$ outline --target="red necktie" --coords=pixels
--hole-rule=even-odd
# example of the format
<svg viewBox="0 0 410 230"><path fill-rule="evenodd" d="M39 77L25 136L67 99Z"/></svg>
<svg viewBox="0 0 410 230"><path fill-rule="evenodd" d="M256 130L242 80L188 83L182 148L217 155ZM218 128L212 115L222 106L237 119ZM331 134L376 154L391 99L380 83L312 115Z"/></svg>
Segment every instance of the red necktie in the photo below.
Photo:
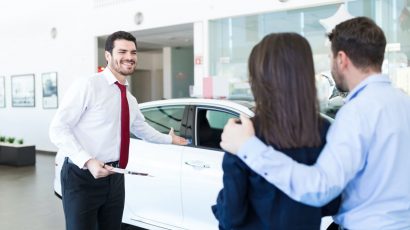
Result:
<svg viewBox="0 0 410 230"><path fill-rule="evenodd" d="M129 150L130 134L130 128L129 121L130 123L129 112L129 108L127 99L126 94L126 86L119 83L120 82L115 82L115 83L119 88L121 92L121 134L120 153L119 167L124 169L127 165L128 161Z"/></svg>

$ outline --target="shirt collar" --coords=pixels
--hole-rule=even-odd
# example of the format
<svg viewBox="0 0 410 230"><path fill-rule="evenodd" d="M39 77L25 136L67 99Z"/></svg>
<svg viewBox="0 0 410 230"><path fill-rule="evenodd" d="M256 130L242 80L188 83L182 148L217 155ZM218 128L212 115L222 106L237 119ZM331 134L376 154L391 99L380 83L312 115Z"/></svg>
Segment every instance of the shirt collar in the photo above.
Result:
<svg viewBox="0 0 410 230"><path fill-rule="evenodd" d="M118 81L116 77L114 75L109 68L110 67L106 67L103 71L103 75L107 81L108 84L111 85ZM128 86L128 81L126 80L124 85Z"/></svg>
<svg viewBox="0 0 410 230"><path fill-rule="evenodd" d="M351 90L347 97L344 100L345 103L349 102L351 100L357 96L362 90L370 84L377 83L385 83L390 84L391 82L387 74L375 74L368 77L357 85L353 90Z"/></svg>

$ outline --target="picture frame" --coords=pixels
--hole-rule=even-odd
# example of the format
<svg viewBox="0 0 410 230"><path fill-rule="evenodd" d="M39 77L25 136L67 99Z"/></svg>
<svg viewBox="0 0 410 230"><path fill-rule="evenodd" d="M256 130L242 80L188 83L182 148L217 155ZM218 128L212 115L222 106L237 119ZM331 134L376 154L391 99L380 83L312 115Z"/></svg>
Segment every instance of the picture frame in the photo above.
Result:
<svg viewBox="0 0 410 230"><path fill-rule="evenodd" d="M58 87L57 76L57 72L46 72L48 73L43 73L41 74L42 78L43 106L44 109L51 109L58 108Z"/></svg>
<svg viewBox="0 0 410 230"><path fill-rule="evenodd" d="M22 75L15 75L11 76L11 89L12 107L35 107L35 83L34 74L26 74Z"/></svg>
<svg viewBox="0 0 410 230"><path fill-rule="evenodd" d="M0 108L5 108L6 106L5 88L5 78L4 76L0 76Z"/></svg>

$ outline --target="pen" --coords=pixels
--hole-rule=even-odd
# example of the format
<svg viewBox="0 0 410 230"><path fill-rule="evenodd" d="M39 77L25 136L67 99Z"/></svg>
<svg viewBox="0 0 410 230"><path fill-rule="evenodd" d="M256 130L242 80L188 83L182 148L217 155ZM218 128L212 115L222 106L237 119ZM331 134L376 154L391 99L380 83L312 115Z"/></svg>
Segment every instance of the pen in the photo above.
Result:
<svg viewBox="0 0 410 230"><path fill-rule="evenodd" d="M147 173L134 172L130 171L125 171L129 174L133 175L148 176L150 175Z"/></svg>
<svg viewBox="0 0 410 230"><path fill-rule="evenodd" d="M117 168L112 168L111 171L118 173L126 174L135 175L141 176L145 176L154 177L148 173L137 172L131 171L125 169Z"/></svg>

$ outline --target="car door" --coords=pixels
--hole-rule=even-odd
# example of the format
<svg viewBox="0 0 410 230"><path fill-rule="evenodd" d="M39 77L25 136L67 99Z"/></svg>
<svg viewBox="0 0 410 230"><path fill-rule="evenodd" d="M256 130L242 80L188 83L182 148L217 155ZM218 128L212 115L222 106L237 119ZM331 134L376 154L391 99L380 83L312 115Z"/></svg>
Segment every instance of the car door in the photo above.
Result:
<svg viewBox="0 0 410 230"><path fill-rule="evenodd" d="M124 216L123 221L130 224L140 225L132 222L135 221L171 229L177 229L181 226L182 222L181 189L180 191L181 158L185 147L176 145L148 143L135 137L131 139L130 148L130 155L127 170L147 173L151 176L126 175L125 180L125 188L126 192ZM159 106L141 109L147 123L162 133L168 134L171 127L173 127L176 134L184 136L181 132L181 125L183 122L184 105L170 106Z"/></svg>
<svg viewBox="0 0 410 230"><path fill-rule="evenodd" d="M222 187L222 160L224 152L219 148L220 136L224 126L229 118L238 117L238 114L228 110L220 108L207 106L190 107L187 136L192 136L192 144L182 153L182 175L181 179L182 201L184 221L183 226L187 229L217 229L218 224L211 211L211 205L215 204L216 198L218 193Z"/></svg>

